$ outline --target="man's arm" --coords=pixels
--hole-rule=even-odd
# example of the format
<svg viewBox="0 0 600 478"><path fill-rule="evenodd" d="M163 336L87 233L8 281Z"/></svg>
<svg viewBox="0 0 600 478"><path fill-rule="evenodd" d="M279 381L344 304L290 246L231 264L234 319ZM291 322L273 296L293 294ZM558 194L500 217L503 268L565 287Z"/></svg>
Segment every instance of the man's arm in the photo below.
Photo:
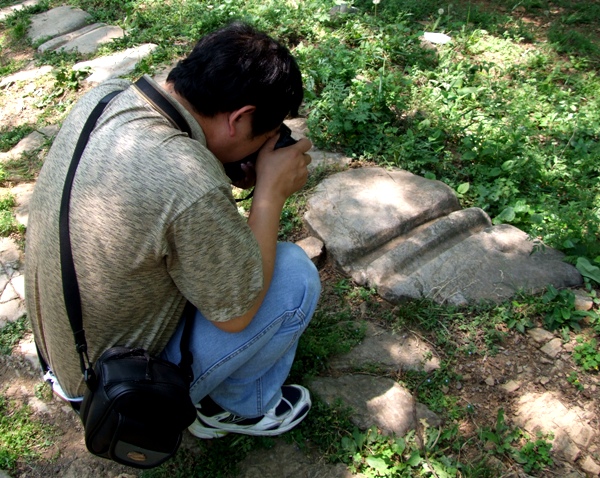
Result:
<svg viewBox="0 0 600 478"><path fill-rule="evenodd" d="M268 141L262 149L259 155L256 166L257 180L254 192L254 196L248 220L248 224L255 236L259 246L262 258L263 276L263 287L261 292L250 309L243 315L224 322L212 322L216 327L227 332L240 332L249 324L261 305L269 288L273 273L275 261L280 216L285 202L290 195L297 191L305 184L308 174L307 167L311 160L310 156L306 152L313 146L308 139L302 139L295 144L289 147L273 150L277 137Z"/></svg>

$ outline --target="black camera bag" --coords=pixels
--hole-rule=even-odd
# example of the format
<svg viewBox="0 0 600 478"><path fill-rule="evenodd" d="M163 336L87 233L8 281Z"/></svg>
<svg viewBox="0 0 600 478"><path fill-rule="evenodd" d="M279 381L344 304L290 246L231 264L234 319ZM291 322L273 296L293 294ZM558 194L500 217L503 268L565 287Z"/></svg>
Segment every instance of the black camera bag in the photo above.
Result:
<svg viewBox="0 0 600 478"><path fill-rule="evenodd" d="M85 442L88 450L94 454L126 465L144 468L156 466L168 459L176 452L181 441L182 431L194 421L196 412L189 396L189 379L179 367L169 362L151 357L142 349L133 349L122 347L113 347L105 352L96 362L94 369L96 380L94 390L87 388L80 412L85 430Z"/></svg>
<svg viewBox="0 0 600 478"><path fill-rule="evenodd" d="M180 444L183 432L195 419L196 411L189 395L189 388L192 377L191 365L193 358L189 350L189 338L194 317L195 309L188 301L182 319L185 323L180 345L182 359L179 365L150 356L145 350L137 348L113 347L104 352L93 367L89 360L83 324L80 293L74 265L70 239L69 216L70 197L76 169L89 137L98 119L106 106L120 91L116 91L105 96L94 109L86 122L76 145L66 178L62 196L59 221L61 268L65 303L87 389L79 412L85 429L85 443L90 453L130 466L140 468L151 468L159 465L174 455ZM142 80L143 88L152 87L147 81Z"/></svg>

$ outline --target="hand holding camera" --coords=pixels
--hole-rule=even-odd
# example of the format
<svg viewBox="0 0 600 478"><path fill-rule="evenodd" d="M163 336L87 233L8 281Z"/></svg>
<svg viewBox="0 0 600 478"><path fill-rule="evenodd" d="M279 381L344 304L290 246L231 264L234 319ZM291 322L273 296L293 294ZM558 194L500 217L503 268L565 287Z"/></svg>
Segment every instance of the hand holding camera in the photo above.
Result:
<svg viewBox="0 0 600 478"><path fill-rule="evenodd" d="M252 168L255 164L260 150L239 161L224 164L225 171L234 184L241 184L248 175L248 168ZM298 141L292 138L290 128L283 123L280 128L279 137L274 147L275 150L295 144Z"/></svg>

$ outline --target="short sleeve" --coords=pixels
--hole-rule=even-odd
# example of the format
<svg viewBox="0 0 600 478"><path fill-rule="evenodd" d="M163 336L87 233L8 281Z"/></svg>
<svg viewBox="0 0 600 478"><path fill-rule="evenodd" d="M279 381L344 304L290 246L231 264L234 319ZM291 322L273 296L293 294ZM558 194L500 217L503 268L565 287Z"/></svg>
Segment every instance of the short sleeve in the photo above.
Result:
<svg viewBox="0 0 600 478"><path fill-rule="evenodd" d="M207 319L217 322L223 322L244 314L252 305L263 287L262 261L259 246L245 219L239 213L225 184L209 191L177 217L167 233L168 247L167 266L170 274L181 293L198 308Z"/></svg>

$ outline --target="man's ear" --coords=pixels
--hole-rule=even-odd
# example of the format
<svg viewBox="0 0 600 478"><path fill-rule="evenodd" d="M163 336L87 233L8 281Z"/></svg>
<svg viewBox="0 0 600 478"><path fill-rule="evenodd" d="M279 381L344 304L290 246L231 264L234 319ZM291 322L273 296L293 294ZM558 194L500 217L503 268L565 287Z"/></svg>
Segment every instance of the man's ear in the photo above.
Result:
<svg viewBox="0 0 600 478"><path fill-rule="evenodd" d="M240 128L247 129L249 125L251 132L252 122L252 116L257 107L251 105L247 105L243 107L230 113L228 117L228 122L229 136L234 137Z"/></svg>

